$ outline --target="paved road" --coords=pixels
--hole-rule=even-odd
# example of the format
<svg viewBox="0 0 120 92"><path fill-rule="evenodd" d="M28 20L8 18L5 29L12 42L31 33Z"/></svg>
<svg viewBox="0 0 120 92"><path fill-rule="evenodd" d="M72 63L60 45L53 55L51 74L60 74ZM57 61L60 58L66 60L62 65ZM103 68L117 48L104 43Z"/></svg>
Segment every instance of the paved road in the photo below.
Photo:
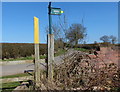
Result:
<svg viewBox="0 0 120 92"><path fill-rule="evenodd" d="M34 70L34 64L32 63L25 63L27 64L22 64L10 65L6 65L0 66L0 69L2 69L2 73L0 73L0 76L12 75L13 74L24 73L25 70ZM74 52L74 50L69 50L68 53L67 53L64 55L59 56L55 57L55 62L57 65L61 63L61 61L65 58L63 57L68 56ZM47 65L45 63L41 63L40 66L40 68L45 69L45 65ZM17 61L16 60L16 62L17 62Z"/></svg>

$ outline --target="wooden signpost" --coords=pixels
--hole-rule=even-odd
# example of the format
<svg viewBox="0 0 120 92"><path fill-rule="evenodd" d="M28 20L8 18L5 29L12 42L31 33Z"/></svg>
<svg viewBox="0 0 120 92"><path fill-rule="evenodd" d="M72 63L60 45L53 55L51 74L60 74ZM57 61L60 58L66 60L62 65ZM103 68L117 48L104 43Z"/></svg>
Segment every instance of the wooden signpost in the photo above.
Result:
<svg viewBox="0 0 120 92"><path fill-rule="evenodd" d="M53 67L54 59L54 34L48 34L48 81L51 82L53 81L53 71L54 65Z"/></svg>
<svg viewBox="0 0 120 92"><path fill-rule="evenodd" d="M53 67L54 61L54 35L52 31L52 15L60 15L64 12L60 9L62 8L55 8L51 7L51 2L49 2L48 8L49 22L49 29L48 40L47 44L48 42L48 81L52 82L53 80L53 73L54 65Z"/></svg>

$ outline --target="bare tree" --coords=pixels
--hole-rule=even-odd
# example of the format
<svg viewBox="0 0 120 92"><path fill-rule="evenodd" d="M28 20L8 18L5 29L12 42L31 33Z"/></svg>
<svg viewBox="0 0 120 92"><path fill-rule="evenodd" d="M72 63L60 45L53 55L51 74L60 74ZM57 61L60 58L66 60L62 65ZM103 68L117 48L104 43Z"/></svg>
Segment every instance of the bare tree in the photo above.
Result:
<svg viewBox="0 0 120 92"><path fill-rule="evenodd" d="M112 35L110 36L105 35L101 37L100 40L102 40L104 42L110 43L111 42L112 44L116 44L114 43L118 40L117 39L116 37Z"/></svg>
<svg viewBox="0 0 120 92"><path fill-rule="evenodd" d="M84 27L80 24L73 24L69 27L66 37L69 41L71 43L75 45L78 45L78 42L82 40L86 37L87 33L86 35L86 28Z"/></svg>
<svg viewBox="0 0 120 92"><path fill-rule="evenodd" d="M60 39L61 34L60 36L61 30L59 26L60 25L54 24L52 24L52 30L54 35L54 39L57 40L59 37ZM45 28L47 35L49 31L49 27L47 25L46 30Z"/></svg>
<svg viewBox="0 0 120 92"><path fill-rule="evenodd" d="M64 42L68 42L65 40L66 38L67 31L68 29L68 25L66 16L65 14L62 20L60 16L59 17L59 25L61 29L62 39L63 37L64 41Z"/></svg>
<svg viewBox="0 0 120 92"><path fill-rule="evenodd" d="M110 37L112 45L113 43L114 45L117 40L117 38L115 36L111 35Z"/></svg>
<svg viewBox="0 0 120 92"><path fill-rule="evenodd" d="M60 47L63 47L65 48L71 46L71 45L75 45L79 44L77 43L84 40L83 39L86 37L87 33L86 35L86 29L83 25L82 27L82 24L72 24L69 28L68 25L67 19L65 14L62 19L59 15L58 23L57 21L57 23L52 25L52 29L54 34L55 41L55 45L59 45L57 44L62 42L62 44L60 45L64 45ZM46 29L48 33L48 26ZM62 41L60 40L58 39L62 39ZM71 35L73 36L70 36Z"/></svg>
<svg viewBox="0 0 120 92"><path fill-rule="evenodd" d="M105 35L101 37L100 40L102 40L104 42L110 42L110 40L109 36Z"/></svg>

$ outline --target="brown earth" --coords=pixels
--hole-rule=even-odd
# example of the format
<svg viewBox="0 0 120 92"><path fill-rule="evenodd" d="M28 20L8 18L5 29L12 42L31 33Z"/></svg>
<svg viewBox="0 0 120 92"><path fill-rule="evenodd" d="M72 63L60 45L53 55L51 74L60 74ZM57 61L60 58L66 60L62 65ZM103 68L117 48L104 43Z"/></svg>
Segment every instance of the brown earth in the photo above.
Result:
<svg viewBox="0 0 120 92"><path fill-rule="evenodd" d="M90 54L89 57L94 60L97 61L95 62L99 64L99 68L100 67L105 63L106 64L114 63L118 65L119 65L118 61L119 63L119 57L120 57L118 48L116 47L102 47L101 46L100 51L95 51L99 54L95 55L96 54Z"/></svg>

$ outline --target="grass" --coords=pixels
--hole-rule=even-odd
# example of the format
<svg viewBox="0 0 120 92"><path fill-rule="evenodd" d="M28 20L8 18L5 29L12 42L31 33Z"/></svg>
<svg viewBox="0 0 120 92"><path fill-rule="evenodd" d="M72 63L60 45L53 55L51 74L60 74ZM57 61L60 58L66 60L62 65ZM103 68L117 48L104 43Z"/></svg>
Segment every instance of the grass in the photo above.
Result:
<svg viewBox="0 0 120 92"><path fill-rule="evenodd" d="M5 76L0 77L0 79L11 78L19 77L30 76L30 74L26 73L21 73L23 74L18 74Z"/></svg>
<svg viewBox="0 0 120 92"><path fill-rule="evenodd" d="M6 91L12 92L13 90L14 89L21 84L19 83L21 82L11 82L9 83L4 83L0 84L0 92L2 91L5 92L3 91L7 92ZM11 78L22 77L26 76L30 76L31 75L27 73L23 73L21 74L10 75L6 76L0 77L0 79ZM32 72L31 74L33 74Z"/></svg>
<svg viewBox="0 0 120 92"><path fill-rule="evenodd" d="M58 56L64 54L66 51L62 49L60 49L60 51L59 49L57 53L55 53L55 56Z"/></svg>
<svg viewBox="0 0 120 92"><path fill-rule="evenodd" d="M82 48L73 48L76 50L84 52L88 52L89 50Z"/></svg>
<svg viewBox="0 0 120 92"><path fill-rule="evenodd" d="M40 59L45 59L47 57L45 56L40 56Z"/></svg>
<svg viewBox="0 0 120 92"><path fill-rule="evenodd" d="M3 91L8 92L6 91L11 92L14 90L12 89L14 89L21 84L19 83L21 82L12 82L8 83L4 83L1 85L0 86L1 87L3 88L0 88L0 91L5 92Z"/></svg>
<svg viewBox="0 0 120 92"><path fill-rule="evenodd" d="M1 61L11 61L24 60L33 60L34 58L30 56L26 57L19 58L13 59L0 60ZM40 59L42 59L46 58L46 56L40 56Z"/></svg>
<svg viewBox="0 0 120 92"><path fill-rule="evenodd" d="M2 60L3 61L11 61L24 60L33 60L33 57L29 56L27 57L18 58L14 59L10 59Z"/></svg>

